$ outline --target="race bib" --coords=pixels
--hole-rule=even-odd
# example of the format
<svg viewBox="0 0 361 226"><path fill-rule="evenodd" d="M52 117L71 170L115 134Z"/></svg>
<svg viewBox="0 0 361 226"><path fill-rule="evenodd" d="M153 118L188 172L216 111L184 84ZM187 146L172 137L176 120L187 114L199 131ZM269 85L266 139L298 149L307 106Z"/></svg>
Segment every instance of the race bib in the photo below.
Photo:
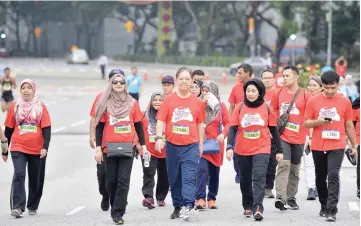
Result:
<svg viewBox="0 0 361 226"><path fill-rule="evenodd" d="M131 128L130 124L125 124L127 125L120 125L114 126L114 133L121 134L129 133L131 132Z"/></svg>
<svg viewBox="0 0 361 226"><path fill-rule="evenodd" d="M156 135L149 135L149 142L151 143L155 143L155 139ZM165 139L165 135L162 136L163 141L167 140Z"/></svg>
<svg viewBox="0 0 361 226"><path fill-rule="evenodd" d="M183 135L189 135L189 126L175 125L173 125L172 130L173 133Z"/></svg>
<svg viewBox="0 0 361 226"><path fill-rule="evenodd" d="M322 139L338 140L340 139L340 132L337 130L322 130Z"/></svg>
<svg viewBox="0 0 361 226"><path fill-rule="evenodd" d="M19 126L20 128L20 132L24 132L22 133L29 132L35 133L37 132L37 128L36 124L28 124L24 123Z"/></svg>
<svg viewBox="0 0 361 226"><path fill-rule="evenodd" d="M300 128L300 124L295 123L287 122L285 128L285 129L289 129L287 130L294 132L299 132Z"/></svg>
<svg viewBox="0 0 361 226"><path fill-rule="evenodd" d="M256 139L260 138L261 134L260 130L256 130L258 131L244 131L244 138L249 139Z"/></svg>
<svg viewBox="0 0 361 226"><path fill-rule="evenodd" d="M4 83L3 86L3 91L10 91L11 89L11 84L9 83Z"/></svg>

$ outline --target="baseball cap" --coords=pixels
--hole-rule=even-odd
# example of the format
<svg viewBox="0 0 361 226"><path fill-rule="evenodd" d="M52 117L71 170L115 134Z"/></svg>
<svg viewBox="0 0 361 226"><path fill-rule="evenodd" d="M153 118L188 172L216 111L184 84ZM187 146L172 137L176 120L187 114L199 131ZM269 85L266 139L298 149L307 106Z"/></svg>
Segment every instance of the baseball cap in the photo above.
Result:
<svg viewBox="0 0 361 226"><path fill-rule="evenodd" d="M161 81L162 85L164 83L169 83L174 84L174 78L172 76L168 75L162 78L162 83Z"/></svg>
<svg viewBox="0 0 361 226"><path fill-rule="evenodd" d="M109 74L108 77L109 75L109 80L111 78L116 74L120 74L124 76L125 76L124 71L121 69L112 69Z"/></svg>

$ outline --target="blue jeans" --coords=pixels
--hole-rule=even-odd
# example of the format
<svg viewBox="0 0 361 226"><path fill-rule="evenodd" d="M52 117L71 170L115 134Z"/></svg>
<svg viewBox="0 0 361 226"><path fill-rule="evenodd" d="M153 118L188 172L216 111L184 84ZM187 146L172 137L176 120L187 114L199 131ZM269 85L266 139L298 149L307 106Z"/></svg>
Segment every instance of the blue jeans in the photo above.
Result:
<svg viewBox="0 0 361 226"><path fill-rule="evenodd" d="M207 160L203 158L201 158L198 165L197 178L197 185L196 200L200 200L201 199L205 200L206 198L206 189L207 179L209 175L209 179L208 192L207 201L212 200L216 200L217 192L218 194L219 182L219 177L220 167L217 167Z"/></svg>
<svg viewBox="0 0 361 226"><path fill-rule="evenodd" d="M174 208L175 207L180 207L187 206L194 207L196 188L196 184L195 182L198 163L200 158L199 147L198 143L187 145L175 145L169 142L166 142L166 160L168 175L168 179L171 190L171 195Z"/></svg>

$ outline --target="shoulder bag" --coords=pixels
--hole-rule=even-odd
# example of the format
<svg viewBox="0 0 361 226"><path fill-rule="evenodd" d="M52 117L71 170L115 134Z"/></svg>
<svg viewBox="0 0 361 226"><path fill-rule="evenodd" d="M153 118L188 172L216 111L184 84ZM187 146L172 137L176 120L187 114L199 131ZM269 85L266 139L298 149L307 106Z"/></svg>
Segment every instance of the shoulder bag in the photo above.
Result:
<svg viewBox="0 0 361 226"><path fill-rule="evenodd" d="M301 88L298 88L298 89L294 95L292 100L286 112L285 112L281 115L280 116L277 121L278 128L280 135L282 134L285 128L288 121L289 115L292 108L295 103L297 97L301 90Z"/></svg>
<svg viewBox="0 0 361 226"><path fill-rule="evenodd" d="M203 154L216 154L220 152L220 143L218 143L216 139L206 139L203 144ZM222 130L222 124L223 126L222 119L222 103L220 103L220 118L219 129L219 133L217 134L221 134Z"/></svg>

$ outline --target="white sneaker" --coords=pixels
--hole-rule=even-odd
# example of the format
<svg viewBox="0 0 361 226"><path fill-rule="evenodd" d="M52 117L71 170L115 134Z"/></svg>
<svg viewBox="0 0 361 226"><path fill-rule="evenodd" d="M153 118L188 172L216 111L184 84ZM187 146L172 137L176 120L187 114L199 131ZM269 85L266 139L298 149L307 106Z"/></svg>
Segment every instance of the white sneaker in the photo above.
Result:
<svg viewBox="0 0 361 226"><path fill-rule="evenodd" d="M197 221L198 219L196 213L197 215L197 210L193 209L195 208L189 207L184 207L184 211L182 217L184 221L192 221L196 220Z"/></svg>
<svg viewBox="0 0 361 226"><path fill-rule="evenodd" d="M185 209L185 207L183 206L180 211L180 213L179 218L183 218Z"/></svg>

